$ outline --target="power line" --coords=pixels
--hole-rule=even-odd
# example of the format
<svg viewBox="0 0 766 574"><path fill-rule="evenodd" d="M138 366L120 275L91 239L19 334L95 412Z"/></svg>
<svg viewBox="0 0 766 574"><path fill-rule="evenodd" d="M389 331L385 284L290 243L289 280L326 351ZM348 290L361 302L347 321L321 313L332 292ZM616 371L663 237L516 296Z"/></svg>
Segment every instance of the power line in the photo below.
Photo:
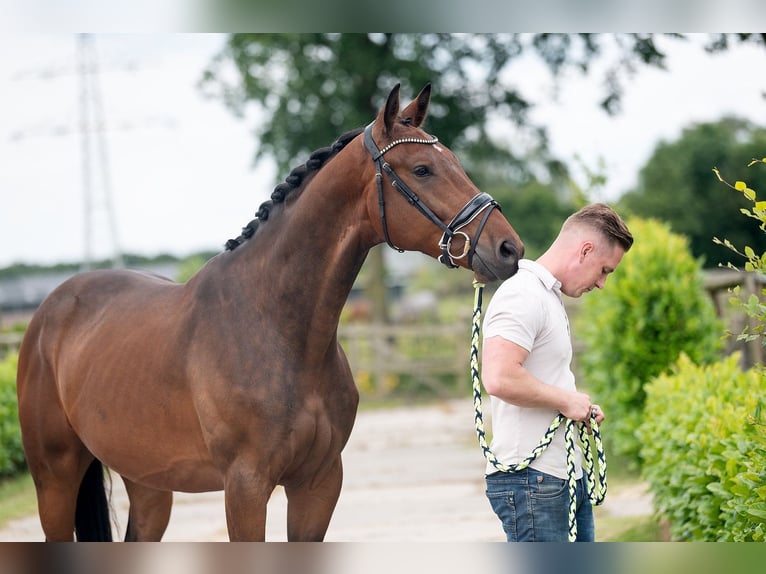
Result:
<svg viewBox="0 0 766 574"><path fill-rule="evenodd" d="M114 254L112 260L114 267L123 267L124 263L120 246L112 190L109 157L106 138L106 121L101 90L99 63L93 36L89 34L78 34L77 39L77 48L79 95L79 109L81 153L82 168L81 169L84 217L84 252L83 269L89 269L93 262L94 236L96 213L95 209L101 201L105 210L107 227Z"/></svg>
<svg viewBox="0 0 766 574"><path fill-rule="evenodd" d="M176 129L177 123L175 119L164 116L149 117L139 121L109 118L108 127L101 85L102 72L117 70L135 72L139 67L133 62L109 63L107 69L102 70L101 61L97 52L95 35L90 34L76 34L75 38L75 56L73 65L54 65L16 72L13 81L53 81L63 77L76 77L77 115L74 121L42 120L36 124L12 131L8 138L15 143L38 137L70 137L76 134L79 140L81 161L81 182L83 218L83 269L91 268L95 260L96 247L107 244L112 253L111 260L114 267L124 267L111 178L110 157L107 138L108 133L133 131L148 128Z"/></svg>

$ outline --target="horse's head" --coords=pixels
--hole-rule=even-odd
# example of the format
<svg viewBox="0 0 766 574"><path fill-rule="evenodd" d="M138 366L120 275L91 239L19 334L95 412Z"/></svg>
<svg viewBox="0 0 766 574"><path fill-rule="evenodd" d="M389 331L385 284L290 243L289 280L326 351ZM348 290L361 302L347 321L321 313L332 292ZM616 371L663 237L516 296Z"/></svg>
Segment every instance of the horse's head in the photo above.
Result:
<svg viewBox="0 0 766 574"><path fill-rule="evenodd" d="M449 267L471 268L479 281L487 282L510 277L518 270L518 259L523 256L524 248L519 236L500 212L498 205L488 194L481 193L465 173L455 155L435 138L420 129L428 111L431 89L430 84L425 86L415 100L400 111L399 84L394 87L374 122L367 127L364 134L364 144L376 165L377 175L368 195L367 205L372 220L377 222L380 238L396 249L420 251L436 258Z"/></svg>

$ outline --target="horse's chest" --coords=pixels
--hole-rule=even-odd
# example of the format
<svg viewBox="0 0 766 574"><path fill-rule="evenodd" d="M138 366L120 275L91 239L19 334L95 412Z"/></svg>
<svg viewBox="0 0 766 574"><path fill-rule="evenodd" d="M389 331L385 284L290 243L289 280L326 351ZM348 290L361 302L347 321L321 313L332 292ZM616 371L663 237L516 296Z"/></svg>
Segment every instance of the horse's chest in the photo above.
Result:
<svg viewBox="0 0 766 574"><path fill-rule="evenodd" d="M340 409L338 404L309 407L297 414L284 431L283 452L289 453L289 457L285 462L287 474L301 470L311 472L315 469L335 460L339 456L351 433L356 413L356 402Z"/></svg>

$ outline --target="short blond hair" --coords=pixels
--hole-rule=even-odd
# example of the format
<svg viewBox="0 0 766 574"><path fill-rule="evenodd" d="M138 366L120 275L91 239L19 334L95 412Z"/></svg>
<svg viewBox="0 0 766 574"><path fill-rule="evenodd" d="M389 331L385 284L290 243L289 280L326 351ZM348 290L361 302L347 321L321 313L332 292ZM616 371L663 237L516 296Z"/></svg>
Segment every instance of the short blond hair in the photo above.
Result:
<svg viewBox="0 0 766 574"><path fill-rule="evenodd" d="M619 245L626 253L631 247L634 240L627 226L620 216L610 207L603 203L594 203L586 206L569 216L563 224L562 229L578 225L583 225L598 231L611 245Z"/></svg>

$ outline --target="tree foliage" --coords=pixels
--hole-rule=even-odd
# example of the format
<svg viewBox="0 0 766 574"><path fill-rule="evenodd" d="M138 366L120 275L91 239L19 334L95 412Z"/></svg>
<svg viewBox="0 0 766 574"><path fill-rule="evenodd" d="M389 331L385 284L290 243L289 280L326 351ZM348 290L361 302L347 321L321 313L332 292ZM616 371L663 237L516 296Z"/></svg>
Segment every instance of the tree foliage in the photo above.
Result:
<svg viewBox="0 0 766 574"><path fill-rule="evenodd" d="M458 155L472 179L481 189L503 185L507 191L537 188L555 192L560 202L571 201L567 167L550 152L545 126L532 120L530 112L536 100L555 98L555 93L525 93L518 78L518 63L530 58L543 62L556 81L570 73L589 74L597 61L608 63L602 76L593 80L604 85L601 100L593 103L612 115L619 112L624 88L631 75L643 67L664 68L670 43L688 40L684 34L529 34L375 33L353 34L312 33L308 34L233 34L207 68L199 82L205 94L221 100L235 114L252 119L255 145L255 161L268 157L276 159L278 180L315 149L329 144L343 131L362 126L372 120L392 86L401 82L403 94L415 95L425 83L432 82L434 89L426 127ZM376 317L385 320L384 292L374 293L386 282L380 249L372 250L367 267L373 266L368 288ZM720 52L739 42L766 43L766 36L753 34L709 34L706 49ZM534 219L550 212L538 209L537 202L514 197L506 203L529 203L537 211L505 213L511 222ZM549 227L544 223L531 231L537 232Z"/></svg>
<svg viewBox="0 0 766 574"><path fill-rule="evenodd" d="M766 289L761 288L761 297L754 293L750 293L747 297L741 293L739 287L735 287L730 302L741 309L756 322L754 326L745 326L742 332L737 335L739 340L751 341L760 340L762 346L766 346L766 306L762 301L762 297L766 295ZM766 201L758 199L757 192L744 181L740 180L731 185L721 174L717 167L713 169L718 180L743 196L750 206L739 210L743 215L758 222L758 228L761 235L766 231ZM751 245L740 243L735 244L728 238L720 239L714 236L714 242L725 247L738 256L740 264L744 261L744 270L749 273L756 273L763 275L766 271L766 251L755 251ZM751 160L747 167L766 164L766 158ZM738 266L728 261L726 266L733 269L739 270ZM762 370L766 367L759 365Z"/></svg>
<svg viewBox="0 0 766 574"><path fill-rule="evenodd" d="M535 259L543 253L556 237L565 219L580 207L573 199L558 192L551 186L535 182L513 188L498 182L484 187L499 203L505 216L511 223L524 242L525 248L525 257Z"/></svg>
<svg viewBox="0 0 766 574"><path fill-rule="evenodd" d="M342 34L314 33L310 34L233 34L205 71L200 85L209 96L220 98L232 112L243 116L253 107L261 112L254 128L257 146L256 160L269 155L276 159L280 174L284 174L310 150L326 145L342 131L369 123L391 87L401 81L404 93L414 94L428 81L435 87L428 127L456 152L472 170L485 164L502 165L513 181L526 180L534 167L559 176L565 169L548 154L545 128L530 122L529 112L536 98L553 97L546 93L525 94L514 77L514 64L525 57L541 59L556 79L571 71L588 73L597 60L609 58L610 64L600 81L605 88L599 104L607 113L618 113L626 81L640 66L665 67L667 41L684 41L686 37L680 34L464 34L436 33ZM719 34L709 36L708 51L724 50L736 42L765 42L759 34ZM509 147L492 136L490 126L499 116L512 122L518 144ZM532 158L538 166L529 165Z"/></svg>
<svg viewBox="0 0 766 574"><path fill-rule="evenodd" d="M673 537L685 540L766 541L766 428L763 417L764 396L766 381L763 364L742 373L738 367L739 357L735 354L712 365L699 367L683 355L670 373L655 378L646 388L645 417L637 433L643 442L641 453L644 473L650 484L657 508L670 520ZM714 176L732 190L729 195L742 196L750 207L740 209L741 214L756 221L761 234L766 231L766 201L759 200L756 191L742 179L729 184L718 167L713 167ZM756 293L745 295L736 291L731 301L757 322L753 328L747 327L737 336L746 340L758 339L765 344L766 309ZM746 272L763 273L766 268L766 253L757 252L749 245L735 245L728 239L715 238L715 242L727 248L737 256L738 266L728 262L728 266L737 270L742 261ZM752 160L747 167L766 164L766 158Z"/></svg>
<svg viewBox="0 0 766 574"><path fill-rule="evenodd" d="M656 509L670 522L671 536L677 540L700 541L766 541L766 441L761 414L765 387L763 378L754 370L740 371L738 353L714 363L700 367L683 354L670 371L655 378L646 386L647 398L644 418L638 430L642 445L643 473L650 485Z"/></svg>
<svg viewBox="0 0 766 574"><path fill-rule="evenodd" d="M749 225L736 215L749 204L747 199L739 193L721 194L718 182L711 175L709 166L717 166L722 172L735 175L743 173L742 157L758 157L766 147L766 130L742 119L728 117L716 122L696 124L687 128L676 141L660 143L639 175L638 187L620 199L620 209L642 217L653 217L669 222L675 232L689 237L692 253L697 257L704 257L704 266L713 267L727 260L729 254L724 248L713 242L713 236L724 237L738 245L748 245L762 253L766 247L766 239L756 224ZM750 174L754 187L766 188L766 171Z"/></svg>

